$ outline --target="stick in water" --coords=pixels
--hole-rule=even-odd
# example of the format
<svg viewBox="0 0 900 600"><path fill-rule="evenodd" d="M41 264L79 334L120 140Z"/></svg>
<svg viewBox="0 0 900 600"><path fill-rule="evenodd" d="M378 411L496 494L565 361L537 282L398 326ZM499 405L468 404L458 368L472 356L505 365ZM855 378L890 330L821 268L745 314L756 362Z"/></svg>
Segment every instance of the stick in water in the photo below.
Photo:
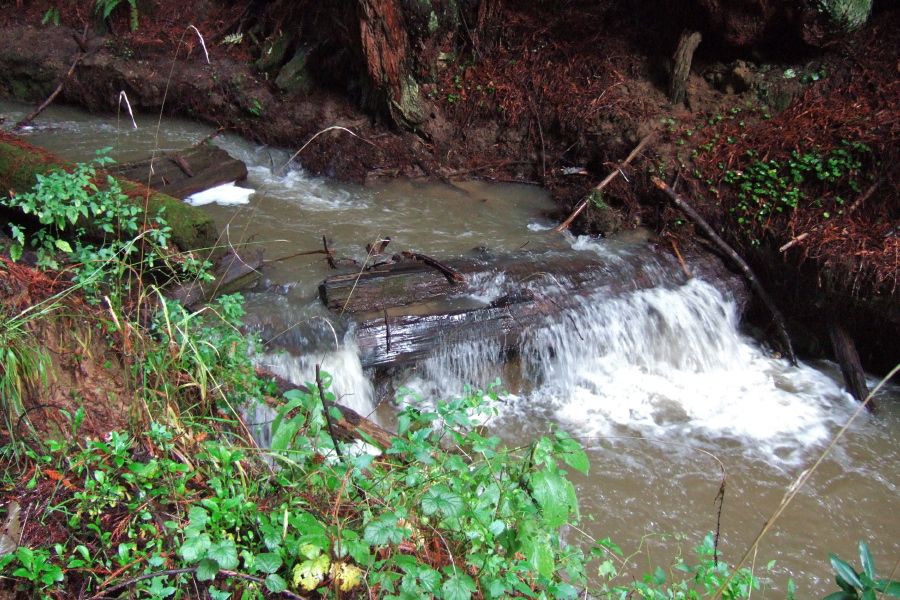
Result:
<svg viewBox="0 0 900 600"><path fill-rule="evenodd" d="M778 329L782 343L792 365L797 366L797 361L790 339L787 332L783 317L778 309L762 287L757 278L749 266L714 230L702 217L702 216L669 186L654 176L651 180L672 200L675 205L700 227L713 243L733 261L743 273L751 287L772 315Z"/></svg>

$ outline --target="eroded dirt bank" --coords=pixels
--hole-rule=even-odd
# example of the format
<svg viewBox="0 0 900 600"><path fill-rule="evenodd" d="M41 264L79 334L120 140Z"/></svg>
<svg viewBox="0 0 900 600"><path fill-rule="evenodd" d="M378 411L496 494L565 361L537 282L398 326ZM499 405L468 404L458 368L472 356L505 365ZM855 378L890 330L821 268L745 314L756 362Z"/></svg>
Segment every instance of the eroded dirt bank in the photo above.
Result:
<svg viewBox="0 0 900 600"><path fill-rule="evenodd" d="M801 35L787 27L756 27L760 23L786 23L806 17L764 11L752 18L725 11L661 19L653 2L638 10L627 2L510 2L462 2L452 15L444 2L433 2L420 23L429 36L407 27L407 62L417 66L412 87L399 80L397 96L382 97L392 80L391 53L382 51L383 86L364 68L367 30L348 30L347 23L371 23L364 11L275 2L159 2L144 8L138 30L131 32L125 11L100 24L91 2L67 2L42 26L51 3L32 2L21 13L7 12L0 23L0 91L31 102L45 99L81 55L58 100L100 111L116 110L123 90L135 109L182 114L236 131L261 143L298 149L327 126L346 127L360 137L335 129L318 137L299 156L305 166L318 173L355 181L379 177L480 177L534 181L554 191L563 216L621 161L647 133L656 132L644 153L573 223L576 230L607 233L641 224L655 228L662 246L683 246L694 234L693 226L653 188L651 175L672 183L751 262L793 322L807 353L823 352L825 323L839 321L853 333L867 366L882 371L899 361L900 310L895 295L900 247L895 226L900 218L900 175L897 170L900 141L900 39L897 12L877 5L868 25L853 34L829 38L807 23ZM695 24L703 32L682 103L669 103L667 91L673 53L683 28Z"/></svg>

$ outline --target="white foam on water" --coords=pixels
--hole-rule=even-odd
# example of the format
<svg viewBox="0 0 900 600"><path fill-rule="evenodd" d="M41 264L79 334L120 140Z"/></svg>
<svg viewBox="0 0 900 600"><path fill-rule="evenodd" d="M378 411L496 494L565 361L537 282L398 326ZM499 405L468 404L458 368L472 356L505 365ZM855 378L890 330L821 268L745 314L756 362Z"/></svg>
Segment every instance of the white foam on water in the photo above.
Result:
<svg viewBox="0 0 900 600"><path fill-rule="evenodd" d="M467 297L482 303L487 304L507 293L507 278L504 272L479 272L469 276L468 282Z"/></svg>
<svg viewBox="0 0 900 600"><path fill-rule="evenodd" d="M290 166L280 171L273 171L270 166L260 165L248 166L249 177L260 184L260 191L277 198L288 200L296 204L298 209L321 212L369 209L372 205L371 195L364 193L354 193L331 184L326 180L310 176L299 167Z"/></svg>
<svg viewBox="0 0 900 600"><path fill-rule="evenodd" d="M523 371L532 388L526 393L505 398L500 416L533 422L550 418L578 436L644 436L714 447L725 438L784 466L801 462L809 449L823 444L856 407L853 400L826 374L807 366L792 367L787 361L766 355L753 341L739 333L735 304L710 285L694 278L684 285L639 290L614 297L590 297L574 310L529 332L520 351ZM426 363L414 385L424 397L460 392L463 384L481 385L494 379L500 371L501 350L496 343L470 340L443 348Z"/></svg>

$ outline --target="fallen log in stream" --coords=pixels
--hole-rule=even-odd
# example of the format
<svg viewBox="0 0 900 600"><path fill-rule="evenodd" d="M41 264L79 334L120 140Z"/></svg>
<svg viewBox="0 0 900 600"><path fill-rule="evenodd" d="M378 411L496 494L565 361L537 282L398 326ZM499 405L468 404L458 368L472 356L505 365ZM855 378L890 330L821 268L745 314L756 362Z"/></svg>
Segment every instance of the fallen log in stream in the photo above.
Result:
<svg viewBox="0 0 900 600"><path fill-rule="evenodd" d="M682 285L687 279L681 263L670 255L658 252L648 246L642 250L604 259L590 253L548 251L510 255L494 259L466 258L447 260L442 263L460 274L465 281L452 281L440 271L420 262L402 262L384 265L365 271L331 276L320 287L320 298L333 313L346 317L354 326L363 366L383 368L420 362L442 345L471 341L493 341L503 352L516 349L528 331L561 316L564 310L577 306L597 294L610 297L644 288ZM743 307L749 297L741 278L711 256L687 252L684 256L694 276L705 280L735 297Z"/></svg>

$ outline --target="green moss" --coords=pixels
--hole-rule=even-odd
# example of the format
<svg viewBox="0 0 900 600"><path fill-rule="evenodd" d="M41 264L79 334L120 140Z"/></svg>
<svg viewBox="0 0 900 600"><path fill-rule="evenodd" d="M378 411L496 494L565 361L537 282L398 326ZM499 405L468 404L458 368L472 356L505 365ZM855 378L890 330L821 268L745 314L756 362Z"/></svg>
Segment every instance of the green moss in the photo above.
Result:
<svg viewBox="0 0 900 600"><path fill-rule="evenodd" d="M158 193L136 183L120 179L121 190L128 196L129 200L143 209L145 205L151 216L163 208L163 217L172 229L172 240L181 250L190 250L212 248L217 240L217 232L213 219L204 212L170 196ZM38 148L18 140L13 136L7 134L0 137L0 189L24 192L31 189L37 181L37 175L47 174L55 169L72 170L73 165Z"/></svg>

